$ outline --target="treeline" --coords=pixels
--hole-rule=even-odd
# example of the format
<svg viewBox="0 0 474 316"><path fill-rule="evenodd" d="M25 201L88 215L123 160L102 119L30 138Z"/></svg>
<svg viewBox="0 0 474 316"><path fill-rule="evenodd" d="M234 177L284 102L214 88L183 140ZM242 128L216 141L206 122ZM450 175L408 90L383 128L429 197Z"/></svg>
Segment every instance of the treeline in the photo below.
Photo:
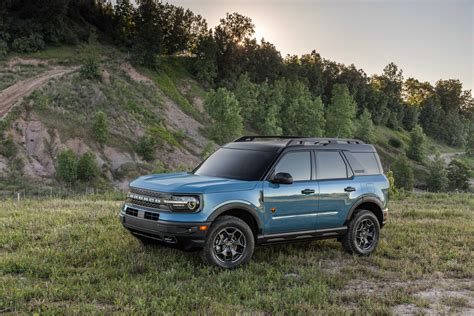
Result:
<svg viewBox="0 0 474 316"><path fill-rule="evenodd" d="M264 40L258 41L254 38L254 26L250 18L235 13L226 15L214 29L209 29L205 20L191 11L155 0L138 0L136 7L128 0L118 0L115 5L103 0L8 0L0 2L0 56L4 56L8 51L29 52L43 49L46 45L71 44L96 40L108 41L131 53L133 62L159 68L156 57L160 54L187 54L195 57L190 67L197 78L203 83L216 90L213 94L222 94L221 88L225 88L236 99L238 106L222 109L218 108L235 101L224 103L215 102L207 107L212 111L218 111L212 116L219 117L226 111L239 115L242 125L234 124L237 132L243 128L262 133L287 133L311 136L357 136L356 124L344 131L327 130L335 126L334 118L346 116L346 112L333 108L334 104L346 102L345 107L350 110L347 115L354 123L354 117L367 121L368 116L374 124L387 126L393 129L411 130L419 124L426 134L451 146L463 146L474 137L473 116L473 100L470 91L464 91L460 80L439 80L435 85L412 78L404 79L402 70L392 63L385 67L382 74L370 76L353 65L348 66L322 58L316 51L301 56L289 55L283 58L274 45ZM222 138L215 141L220 142L229 140Z"/></svg>

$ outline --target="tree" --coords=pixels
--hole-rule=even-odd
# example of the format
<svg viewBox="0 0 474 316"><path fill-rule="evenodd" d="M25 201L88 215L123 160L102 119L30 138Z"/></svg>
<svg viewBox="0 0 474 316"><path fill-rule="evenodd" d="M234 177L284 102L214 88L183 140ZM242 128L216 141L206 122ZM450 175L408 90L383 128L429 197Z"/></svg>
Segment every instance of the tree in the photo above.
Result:
<svg viewBox="0 0 474 316"><path fill-rule="evenodd" d="M263 135L281 135L282 133L280 113L284 100L283 92L275 85L270 85L265 82L258 86L258 104L260 105L255 113L255 122L260 122L254 128Z"/></svg>
<svg viewBox="0 0 474 316"><path fill-rule="evenodd" d="M163 30L162 28L163 24L161 12L162 8L162 4L154 0L139 0L137 9L134 20L134 24L136 28L136 33L134 37L133 49L134 59L137 63L146 65L152 67L156 66L156 58L159 53L163 51Z"/></svg>
<svg viewBox="0 0 474 316"><path fill-rule="evenodd" d="M470 168L466 163L462 161L457 159L453 159L448 166L447 175L449 182L449 190L458 190L465 191L469 190L469 186Z"/></svg>
<svg viewBox="0 0 474 316"><path fill-rule="evenodd" d="M217 45L213 37L211 31L209 34L200 37L195 48L196 60L193 65L194 67L194 71L198 80L202 81L208 84L212 84L217 75Z"/></svg>
<svg viewBox="0 0 474 316"><path fill-rule="evenodd" d="M258 116L257 113L259 109L257 109L263 105L258 102L258 96L259 92L258 85L251 82L247 73L240 75L239 79L236 84L236 87L234 91L234 94L239 103L241 110L241 115L246 125L254 127L257 127L261 121L262 117Z"/></svg>
<svg viewBox="0 0 474 316"><path fill-rule="evenodd" d="M444 161L443 161L438 154L429 166L429 175L427 179L427 187L429 191L434 192L442 192L448 187L448 182L447 173L444 165Z"/></svg>
<svg viewBox="0 0 474 316"><path fill-rule="evenodd" d="M102 145L107 141L108 135L108 131L107 116L104 112L100 111L96 112L92 128L92 135L95 140Z"/></svg>
<svg viewBox="0 0 474 316"><path fill-rule="evenodd" d="M147 161L152 161L155 157L156 142L154 138L150 136L144 136L139 139L135 149L136 151L141 157Z"/></svg>
<svg viewBox="0 0 474 316"><path fill-rule="evenodd" d="M422 162L424 158L425 154L425 149L426 137L421 126L417 125L411 130L410 135L410 144L407 153L407 155L409 158L419 162Z"/></svg>
<svg viewBox="0 0 474 316"><path fill-rule="evenodd" d="M241 135L243 131L243 120L240 114L240 109L239 104L233 93L224 88L219 88L208 93L208 95L205 100L205 107L208 112L214 121L213 124L209 124L208 131L209 135L212 140L219 144L223 144L232 140Z"/></svg>
<svg viewBox="0 0 474 316"><path fill-rule="evenodd" d="M399 189L403 189L407 191L412 191L414 184L414 176L412 167L409 161L405 155L401 155L393 164L391 170L393 171L393 175L395 180L395 186Z"/></svg>
<svg viewBox="0 0 474 316"><path fill-rule="evenodd" d="M367 143L374 143L376 140L375 129L374 125L372 121L372 117L369 111L370 110L364 109L361 116L360 116L358 124L358 127L355 134L357 138L361 139L362 140Z"/></svg>
<svg viewBox="0 0 474 316"><path fill-rule="evenodd" d="M114 10L115 20L117 25L116 34L117 42L127 47L131 45L133 40L134 26L134 15L136 14L135 9L133 5L130 0L117 0Z"/></svg>
<svg viewBox="0 0 474 316"><path fill-rule="evenodd" d="M466 154L472 157L474 156L474 122L471 122L469 130L468 139L466 146Z"/></svg>
<svg viewBox="0 0 474 316"><path fill-rule="evenodd" d="M330 137L352 137L354 132L354 122L357 105L356 103L350 94L346 85L335 84L332 93L331 103L327 106L326 113L326 135Z"/></svg>
<svg viewBox="0 0 474 316"><path fill-rule="evenodd" d="M64 182L70 184L74 183L77 178L77 158L74 152L70 149L66 149L61 151L60 151L57 157L57 167L56 172L59 179Z"/></svg>
<svg viewBox="0 0 474 316"><path fill-rule="evenodd" d="M87 182L92 180L97 177L99 173L99 169L96 162L96 158L94 154L91 152L87 152L80 157L77 163L77 177L79 180Z"/></svg>

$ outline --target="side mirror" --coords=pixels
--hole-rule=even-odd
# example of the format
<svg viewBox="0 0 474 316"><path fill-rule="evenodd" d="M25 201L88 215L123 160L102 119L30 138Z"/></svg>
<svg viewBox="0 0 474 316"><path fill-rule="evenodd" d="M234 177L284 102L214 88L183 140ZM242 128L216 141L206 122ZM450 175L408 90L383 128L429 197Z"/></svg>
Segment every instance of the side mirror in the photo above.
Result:
<svg viewBox="0 0 474 316"><path fill-rule="evenodd" d="M272 183L279 184L291 184L293 183L293 179L291 175L289 173L281 172L280 172L276 174L270 179L271 184Z"/></svg>

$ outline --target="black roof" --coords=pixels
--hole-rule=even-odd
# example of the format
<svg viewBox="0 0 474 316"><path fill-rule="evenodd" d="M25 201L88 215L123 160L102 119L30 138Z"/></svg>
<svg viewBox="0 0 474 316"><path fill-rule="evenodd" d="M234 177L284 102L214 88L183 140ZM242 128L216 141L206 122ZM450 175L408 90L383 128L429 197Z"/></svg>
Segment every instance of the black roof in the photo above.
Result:
<svg viewBox="0 0 474 316"><path fill-rule="evenodd" d="M230 143L224 145L225 148L229 148L255 150L273 152L279 152L286 148L302 147L306 148L319 149L347 150L353 152L376 152L373 146L356 139L330 138L315 138L292 136L243 136Z"/></svg>

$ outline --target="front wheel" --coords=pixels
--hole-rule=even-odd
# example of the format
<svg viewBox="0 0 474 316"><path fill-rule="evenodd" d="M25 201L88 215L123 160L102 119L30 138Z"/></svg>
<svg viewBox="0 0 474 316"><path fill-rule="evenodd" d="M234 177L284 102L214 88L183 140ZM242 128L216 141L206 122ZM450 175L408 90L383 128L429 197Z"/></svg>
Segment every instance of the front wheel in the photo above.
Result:
<svg viewBox="0 0 474 316"><path fill-rule="evenodd" d="M380 234L380 225L376 215L367 210L359 210L349 223L349 227L347 232L342 239L342 244L346 251L357 254L362 256L366 256L372 253L375 249L378 243Z"/></svg>
<svg viewBox="0 0 474 316"><path fill-rule="evenodd" d="M231 216L222 216L215 221L211 226L204 247L201 252L201 257L204 263L209 264L216 265L223 268L232 269L249 262L253 254L255 242L252 231L248 225L241 219Z"/></svg>

